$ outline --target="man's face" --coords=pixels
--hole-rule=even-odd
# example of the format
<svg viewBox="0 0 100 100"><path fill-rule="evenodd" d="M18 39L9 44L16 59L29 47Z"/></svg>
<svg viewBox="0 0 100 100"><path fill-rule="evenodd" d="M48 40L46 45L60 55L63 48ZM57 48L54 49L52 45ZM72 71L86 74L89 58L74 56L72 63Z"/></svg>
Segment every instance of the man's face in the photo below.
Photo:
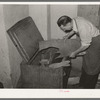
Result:
<svg viewBox="0 0 100 100"><path fill-rule="evenodd" d="M73 28L71 23L66 24L65 26L63 25L60 26L60 29L67 33L68 32L72 31L72 27Z"/></svg>

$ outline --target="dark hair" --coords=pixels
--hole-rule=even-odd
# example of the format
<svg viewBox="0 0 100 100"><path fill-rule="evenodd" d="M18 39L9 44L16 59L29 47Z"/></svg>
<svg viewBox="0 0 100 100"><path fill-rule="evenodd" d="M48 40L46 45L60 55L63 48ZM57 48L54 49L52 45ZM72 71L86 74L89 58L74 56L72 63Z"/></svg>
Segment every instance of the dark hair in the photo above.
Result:
<svg viewBox="0 0 100 100"><path fill-rule="evenodd" d="M68 23L72 21L73 20L69 17L65 15L63 16L62 16L58 19L57 23L60 28L61 25L65 25L64 26Z"/></svg>

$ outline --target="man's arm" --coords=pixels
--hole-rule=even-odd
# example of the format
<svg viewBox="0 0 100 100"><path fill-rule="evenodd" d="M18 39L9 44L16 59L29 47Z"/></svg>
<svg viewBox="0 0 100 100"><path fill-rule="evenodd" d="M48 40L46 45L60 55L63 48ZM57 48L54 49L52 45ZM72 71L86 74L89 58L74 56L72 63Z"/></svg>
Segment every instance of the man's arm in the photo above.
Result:
<svg viewBox="0 0 100 100"><path fill-rule="evenodd" d="M49 67L52 68L58 68L64 66L68 67L69 65L70 67L70 61L63 61L59 63L50 64Z"/></svg>
<svg viewBox="0 0 100 100"><path fill-rule="evenodd" d="M78 49L75 51L71 53L70 57L73 58L74 58L78 55L83 55L87 53L82 51L84 51L90 46L88 45L86 46L82 46Z"/></svg>
<svg viewBox="0 0 100 100"><path fill-rule="evenodd" d="M79 53L84 51L90 46L88 45L86 46L82 46L78 49L75 51L74 52L75 54L79 54Z"/></svg>
<svg viewBox="0 0 100 100"><path fill-rule="evenodd" d="M90 29L88 25L89 24L83 23L80 25L79 26L78 30L79 28L79 35L81 42L81 47L75 51L71 53L73 54L70 55L70 57L74 57L78 54L86 50L86 48L87 50L90 45L91 45L92 39L92 35L91 37Z"/></svg>

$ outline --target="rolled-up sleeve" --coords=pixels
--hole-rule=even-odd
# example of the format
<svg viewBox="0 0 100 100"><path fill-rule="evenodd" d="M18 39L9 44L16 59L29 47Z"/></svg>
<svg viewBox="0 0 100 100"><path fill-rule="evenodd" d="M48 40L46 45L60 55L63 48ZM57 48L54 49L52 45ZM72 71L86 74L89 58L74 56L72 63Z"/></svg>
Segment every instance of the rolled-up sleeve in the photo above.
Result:
<svg viewBox="0 0 100 100"><path fill-rule="evenodd" d="M79 33L80 37L82 46L87 46L91 44L92 40L91 32L90 28L87 24L83 24L80 26Z"/></svg>

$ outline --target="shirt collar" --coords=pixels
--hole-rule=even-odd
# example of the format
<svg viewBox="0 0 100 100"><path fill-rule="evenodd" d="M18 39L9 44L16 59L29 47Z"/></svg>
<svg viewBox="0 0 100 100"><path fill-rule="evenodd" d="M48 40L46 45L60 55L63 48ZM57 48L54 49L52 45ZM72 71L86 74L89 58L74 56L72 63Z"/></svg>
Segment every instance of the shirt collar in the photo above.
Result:
<svg viewBox="0 0 100 100"><path fill-rule="evenodd" d="M75 19L72 19L73 25L73 30L76 32L78 32L77 25L76 26L77 22L76 24Z"/></svg>

